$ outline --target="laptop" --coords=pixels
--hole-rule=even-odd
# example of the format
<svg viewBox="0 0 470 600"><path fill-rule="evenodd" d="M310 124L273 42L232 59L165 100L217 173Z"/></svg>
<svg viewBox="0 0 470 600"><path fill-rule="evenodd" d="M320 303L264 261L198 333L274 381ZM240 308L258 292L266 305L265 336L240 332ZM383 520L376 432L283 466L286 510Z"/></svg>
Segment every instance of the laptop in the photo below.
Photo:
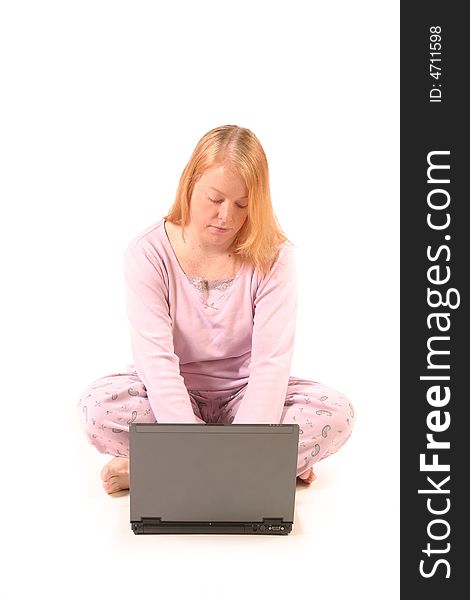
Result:
<svg viewBox="0 0 470 600"><path fill-rule="evenodd" d="M130 522L134 534L193 534L197 533L286 535L291 532L294 519L299 428L298 424L183 424L135 423L130 425Z"/></svg>

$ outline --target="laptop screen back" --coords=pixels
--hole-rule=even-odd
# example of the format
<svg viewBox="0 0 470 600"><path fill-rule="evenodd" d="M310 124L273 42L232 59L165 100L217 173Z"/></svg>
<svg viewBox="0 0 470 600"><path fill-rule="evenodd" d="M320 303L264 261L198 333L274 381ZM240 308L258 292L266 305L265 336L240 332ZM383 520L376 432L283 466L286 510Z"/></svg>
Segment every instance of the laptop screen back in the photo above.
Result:
<svg viewBox="0 0 470 600"><path fill-rule="evenodd" d="M162 424L132 424L130 428L130 487L131 521L149 518L160 518L164 521L179 522L220 521L224 522L261 521L265 518L278 518L292 522L294 511L299 427L294 425Z"/></svg>

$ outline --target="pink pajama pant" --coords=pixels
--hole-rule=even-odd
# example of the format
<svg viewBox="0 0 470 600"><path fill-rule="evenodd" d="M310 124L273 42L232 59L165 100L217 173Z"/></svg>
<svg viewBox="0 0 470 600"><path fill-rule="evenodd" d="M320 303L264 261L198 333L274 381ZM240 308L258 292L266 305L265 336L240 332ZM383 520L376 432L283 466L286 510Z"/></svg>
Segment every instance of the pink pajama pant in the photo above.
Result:
<svg viewBox="0 0 470 600"><path fill-rule="evenodd" d="M354 409L350 401L342 394L318 382L290 377L283 411L280 423L297 423L300 427L297 474L301 474L318 461L336 452L349 438L355 420ZM121 372L109 375L95 381L80 396L79 407L82 424L90 442L101 452L115 456L127 457L129 453L129 424L135 422L157 422L148 401L146 390L132 364ZM188 390L194 414L201 423L232 423L247 386L246 385L226 393Z"/></svg>

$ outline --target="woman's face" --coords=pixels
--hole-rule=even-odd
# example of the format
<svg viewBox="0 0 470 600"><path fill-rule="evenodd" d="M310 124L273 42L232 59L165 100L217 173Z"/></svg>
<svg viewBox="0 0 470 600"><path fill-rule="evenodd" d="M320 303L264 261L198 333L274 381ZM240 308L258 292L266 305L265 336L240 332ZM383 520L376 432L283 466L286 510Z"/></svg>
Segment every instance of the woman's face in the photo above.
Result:
<svg viewBox="0 0 470 600"><path fill-rule="evenodd" d="M205 245L217 246L224 249L228 249L247 219L248 211L248 191L242 178L228 163L222 163L208 168L195 183L190 202L190 222L189 227L201 243Z"/></svg>

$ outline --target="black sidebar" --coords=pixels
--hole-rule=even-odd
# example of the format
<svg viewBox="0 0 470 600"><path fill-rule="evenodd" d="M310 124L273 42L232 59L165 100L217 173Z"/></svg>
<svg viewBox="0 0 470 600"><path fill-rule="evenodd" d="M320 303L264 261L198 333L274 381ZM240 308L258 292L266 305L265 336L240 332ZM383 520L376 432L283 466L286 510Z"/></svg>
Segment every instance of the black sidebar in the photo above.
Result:
<svg viewBox="0 0 470 600"><path fill-rule="evenodd" d="M468 596L468 530L470 498L464 489L469 478L470 439L468 407L470 403L468 381L470 373L469 286L470 261L469 176L469 104L466 94L468 89L470 26L463 13L465 3L431 1L401 2L401 295L401 594L402 598L451 599Z"/></svg>

